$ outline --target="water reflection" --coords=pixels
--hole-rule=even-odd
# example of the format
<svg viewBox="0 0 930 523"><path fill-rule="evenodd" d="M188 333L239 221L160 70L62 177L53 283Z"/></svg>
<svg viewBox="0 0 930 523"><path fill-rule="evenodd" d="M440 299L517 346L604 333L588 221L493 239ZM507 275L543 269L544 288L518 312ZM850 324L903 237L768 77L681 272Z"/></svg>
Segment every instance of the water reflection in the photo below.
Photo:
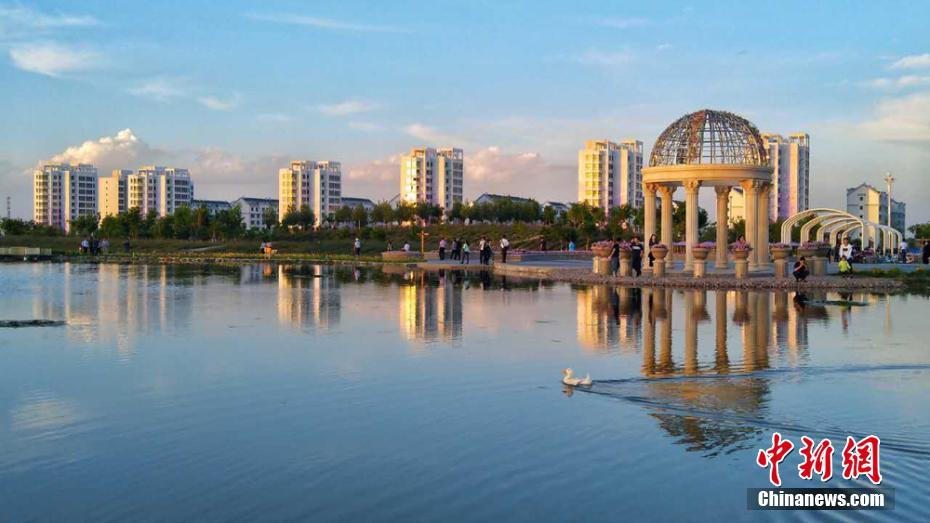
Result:
<svg viewBox="0 0 930 523"><path fill-rule="evenodd" d="M314 328L328 329L338 326L340 320L341 298L339 279L326 274L323 266L316 265L306 266L291 266L279 265L277 269L277 306L279 323L292 326L299 329Z"/></svg>
<svg viewBox="0 0 930 523"><path fill-rule="evenodd" d="M436 281L431 281L424 272L413 272L408 275L409 279L401 288L399 294L400 327L403 334L411 340L434 341L438 339L452 340L461 339L463 322L462 307L463 288L460 281L456 284L456 278L447 276L444 271Z"/></svg>

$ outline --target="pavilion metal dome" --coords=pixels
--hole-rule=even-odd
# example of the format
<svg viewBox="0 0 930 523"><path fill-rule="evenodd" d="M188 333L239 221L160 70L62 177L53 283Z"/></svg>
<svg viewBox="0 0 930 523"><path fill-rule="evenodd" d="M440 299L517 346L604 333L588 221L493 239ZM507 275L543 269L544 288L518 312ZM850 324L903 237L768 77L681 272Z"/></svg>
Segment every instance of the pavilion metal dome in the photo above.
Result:
<svg viewBox="0 0 930 523"><path fill-rule="evenodd" d="M705 109L681 117L665 129L656 142L652 150L649 165L653 167L660 166L689 165L727 165L768 166L768 160L766 147L757 128L748 120L730 112Z"/></svg>

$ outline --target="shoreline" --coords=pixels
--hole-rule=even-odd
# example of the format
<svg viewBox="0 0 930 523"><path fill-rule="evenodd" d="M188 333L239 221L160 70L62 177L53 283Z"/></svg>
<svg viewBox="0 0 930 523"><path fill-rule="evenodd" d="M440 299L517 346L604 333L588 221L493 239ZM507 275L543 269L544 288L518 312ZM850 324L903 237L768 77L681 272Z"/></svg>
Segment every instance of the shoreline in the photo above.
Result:
<svg viewBox="0 0 930 523"><path fill-rule="evenodd" d="M737 279L724 275L709 275L701 279L681 274L672 274L657 279L645 274L639 277L617 277L596 274L586 269L544 266L522 263L494 263L490 265L425 262L419 259L388 261L365 255L357 259L350 255L277 255L271 258L241 253L231 253L227 255L192 255L188 253L163 254L155 253L136 253L129 255L121 254L97 256L81 255L55 255L48 262L141 264L212 265L241 265L264 262L290 264L297 263L311 263L376 267L400 267L430 271L449 270L461 270L471 272L489 271L495 275L580 284L644 287L731 290L778 290L895 291L907 290L908 286L902 280L892 277L857 276L849 279L836 276L810 276L806 282L798 283L790 278L776 278L770 275L751 275L745 279ZM10 263L24 263L21 259Z"/></svg>

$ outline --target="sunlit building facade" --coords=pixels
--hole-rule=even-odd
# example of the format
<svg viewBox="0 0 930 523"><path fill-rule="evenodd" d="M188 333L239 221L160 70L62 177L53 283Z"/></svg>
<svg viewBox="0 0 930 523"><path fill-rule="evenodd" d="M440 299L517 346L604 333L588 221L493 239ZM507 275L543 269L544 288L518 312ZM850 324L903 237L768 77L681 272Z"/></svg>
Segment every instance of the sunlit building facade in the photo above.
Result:
<svg viewBox="0 0 930 523"><path fill-rule="evenodd" d="M303 206L308 206L313 212L315 219L315 225L319 225L326 217L335 213L341 206L342 182L341 163L334 161L305 161L292 161L290 166L279 170L278 219L280 223L289 211L298 209Z"/></svg>
<svg viewBox="0 0 930 523"><path fill-rule="evenodd" d="M888 197L887 192L879 190L869 184L863 183L858 186L847 189L847 212L855 216L867 221L884 225L888 225ZM904 234L906 225L906 205L902 202L891 199L891 226Z"/></svg>
<svg viewBox="0 0 930 523"><path fill-rule="evenodd" d="M85 164L47 163L34 171L34 213L33 218L36 223L56 227L68 232L72 220L84 215L95 215L97 211L97 169L93 165Z"/></svg>
<svg viewBox="0 0 930 523"><path fill-rule="evenodd" d="M785 219L810 208L810 136L806 133L797 133L785 137L779 134L763 133L762 137L766 146L773 171L772 187L769 193L769 213L771 222ZM729 192L729 215L731 222L744 219L744 196L741 188L735 187Z"/></svg>
<svg viewBox="0 0 930 523"><path fill-rule="evenodd" d="M450 209L454 203L463 201L464 167L464 154L461 148L439 148L424 147L412 149L409 155L402 155L400 169L400 202L405 203L413 203L424 202Z"/></svg>
<svg viewBox="0 0 930 523"><path fill-rule="evenodd" d="M166 216L183 206L191 207L193 203L194 187L188 170L183 168L156 166L144 166L135 171L119 169L112 171L111 176L100 180L100 194L99 211L101 218L117 214L135 208L145 215L153 211L159 216Z"/></svg>
<svg viewBox="0 0 930 523"><path fill-rule="evenodd" d="M605 140L591 140L585 142L585 146L578 154L578 201L607 210L627 204L637 209L643 205L642 180L643 154L643 143L637 140L628 140L618 143Z"/></svg>

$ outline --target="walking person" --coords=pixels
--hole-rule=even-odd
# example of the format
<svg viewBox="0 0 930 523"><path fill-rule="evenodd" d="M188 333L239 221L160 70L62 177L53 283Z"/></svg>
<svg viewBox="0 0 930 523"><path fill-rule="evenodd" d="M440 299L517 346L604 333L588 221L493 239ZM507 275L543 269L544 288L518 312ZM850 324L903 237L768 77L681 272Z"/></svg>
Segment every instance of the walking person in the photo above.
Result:
<svg viewBox="0 0 930 523"><path fill-rule="evenodd" d="M386 250L389 251L393 251L393 244L391 240L389 240L387 241Z"/></svg>
<svg viewBox="0 0 930 523"><path fill-rule="evenodd" d="M922 247L921 256L922 263L925 265L930 264L930 241L925 240Z"/></svg>
<svg viewBox="0 0 930 523"><path fill-rule="evenodd" d="M631 247L631 265L636 277L642 276L642 259L643 247L638 237L633 235Z"/></svg>
<svg viewBox="0 0 930 523"><path fill-rule="evenodd" d="M355 257L359 257L361 253L361 243L360 239L356 236L354 243L354 247Z"/></svg>
<svg viewBox="0 0 930 523"><path fill-rule="evenodd" d="M568 246L568 251L571 252L575 252L576 250L576 245L574 241L572 240L570 240Z"/></svg>
<svg viewBox="0 0 930 523"><path fill-rule="evenodd" d="M490 265L493 253L490 240L486 239L484 247L484 255L485 265Z"/></svg>
<svg viewBox="0 0 930 523"><path fill-rule="evenodd" d="M108 239L105 238L100 241L100 248L101 252L105 255L108 254L109 248L109 243Z"/></svg>
<svg viewBox="0 0 930 523"><path fill-rule="evenodd" d="M462 250L462 258L459 264L470 264L470 249L467 240L463 239L461 248Z"/></svg>
<svg viewBox="0 0 930 523"><path fill-rule="evenodd" d="M438 251L440 261L441 260L445 260L446 246L446 241L444 237L442 237L439 242L439 246Z"/></svg>
<svg viewBox="0 0 930 523"><path fill-rule="evenodd" d="M264 241L262 241L260 245L260 249L259 250L260 254L264 254L266 246L266 242Z"/></svg>
<svg viewBox="0 0 930 523"><path fill-rule="evenodd" d="M459 256L460 242L458 238L453 238L451 246L450 260L458 260Z"/></svg>
<svg viewBox="0 0 930 523"><path fill-rule="evenodd" d="M658 244L658 240L655 234L652 234L648 240L648 249L649 247L648 257L649 267L652 268L654 263L655 259L651 251L651 249L654 245Z"/></svg>
<svg viewBox="0 0 930 523"><path fill-rule="evenodd" d="M507 263L507 255L509 248L509 242L506 236L502 236L500 241L501 255L501 262L505 264Z"/></svg>
<svg viewBox="0 0 930 523"><path fill-rule="evenodd" d="M898 257L900 263L907 263L907 252L908 246L907 242L903 240L899 243L898 250Z"/></svg>
<svg viewBox="0 0 930 523"><path fill-rule="evenodd" d="M479 242L479 264L484 265L485 263L486 246L487 242L486 237L482 236Z"/></svg>
<svg viewBox="0 0 930 523"><path fill-rule="evenodd" d="M610 263L610 273L612 276L616 276L619 268L619 261L620 243L619 239L615 239L612 245L609 257Z"/></svg>

